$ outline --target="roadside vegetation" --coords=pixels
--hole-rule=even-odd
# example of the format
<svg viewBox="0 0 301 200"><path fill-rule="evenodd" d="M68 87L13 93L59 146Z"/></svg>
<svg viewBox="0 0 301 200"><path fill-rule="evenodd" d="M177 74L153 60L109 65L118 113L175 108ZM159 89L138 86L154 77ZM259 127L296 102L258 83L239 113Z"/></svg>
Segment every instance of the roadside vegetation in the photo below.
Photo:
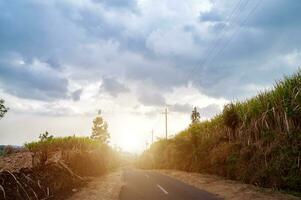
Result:
<svg viewBox="0 0 301 200"><path fill-rule="evenodd" d="M62 160L76 173L80 175L87 176L101 175L109 170L113 169L117 167L119 163L119 154L108 145L98 140L92 139L88 137L67 136L69 137L55 137L25 144L26 148L33 153L33 166L43 166L50 162L58 160Z"/></svg>
<svg viewBox="0 0 301 200"><path fill-rule="evenodd" d="M3 104L6 102L2 99L0 99L0 119L4 117L4 115L8 112L9 108Z"/></svg>
<svg viewBox="0 0 301 200"><path fill-rule="evenodd" d="M15 152L13 146L6 146L2 149L5 162L21 164L12 158L26 157L26 167L12 166L10 170L5 168L0 171L0 180L3 180L0 184L0 199L47 199L51 198L56 199L64 199L69 195L85 184L90 178L102 175L118 167L120 163L119 154L108 145L109 139L108 126L101 116L97 116L93 122L92 132L90 137L67 136L68 137L55 137L47 132L40 135L38 140L25 144L21 151ZM28 158L31 158L31 167L28 166ZM18 171L11 171L16 168ZM1 161L0 168L1 170Z"/></svg>
<svg viewBox="0 0 301 200"><path fill-rule="evenodd" d="M33 153L33 166L43 166L49 162L52 162L59 159L64 161L73 171L80 175L87 176L99 175L104 173L109 170L117 167L119 163L119 154L108 145L110 135L107 130L108 126L101 116L97 116L93 122L92 132L90 137L67 136L68 137L55 137L47 132L47 131L39 136L39 141L32 142L24 144L26 148Z"/></svg>
<svg viewBox="0 0 301 200"><path fill-rule="evenodd" d="M273 189L300 192L301 190L301 71L289 77L285 77L283 81L277 82L272 90L262 92L253 98L242 102L233 102L225 106L222 113L209 120L200 122L200 114L194 109L191 116L192 122L187 129L177 134L174 138L166 140L160 140L156 142L143 154L139 160L139 166L145 168L174 169L196 172L215 174L231 179L237 180L263 187L269 187Z"/></svg>

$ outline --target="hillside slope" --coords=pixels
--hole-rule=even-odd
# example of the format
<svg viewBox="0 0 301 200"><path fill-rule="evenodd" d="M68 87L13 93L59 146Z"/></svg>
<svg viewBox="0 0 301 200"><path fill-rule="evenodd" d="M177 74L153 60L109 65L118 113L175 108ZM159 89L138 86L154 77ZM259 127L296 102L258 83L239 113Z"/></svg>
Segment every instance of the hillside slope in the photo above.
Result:
<svg viewBox="0 0 301 200"><path fill-rule="evenodd" d="M139 165L144 168L178 169L187 171L202 172L219 175L231 179L238 180L260 186L293 191L301 191L301 73L299 72L290 77L286 77L283 81L277 83L273 90L262 92L255 97L243 102L236 102L225 106L223 112L212 119L207 121L192 124L185 130L176 135L173 139L161 140L153 144L150 149L144 152L139 161Z"/></svg>

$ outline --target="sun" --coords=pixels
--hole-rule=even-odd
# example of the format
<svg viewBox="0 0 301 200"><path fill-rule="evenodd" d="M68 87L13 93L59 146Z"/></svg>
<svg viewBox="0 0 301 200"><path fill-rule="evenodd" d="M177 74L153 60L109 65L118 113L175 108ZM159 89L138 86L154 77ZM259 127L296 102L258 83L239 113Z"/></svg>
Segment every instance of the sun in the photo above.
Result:
<svg viewBox="0 0 301 200"><path fill-rule="evenodd" d="M122 151L124 151L134 153L138 153L144 150L146 145L146 143L141 136L140 138L139 135L140 134L130 133L124 133L126 134L122 134L122 136L116 141L116 145L122 149Z"/></svg>

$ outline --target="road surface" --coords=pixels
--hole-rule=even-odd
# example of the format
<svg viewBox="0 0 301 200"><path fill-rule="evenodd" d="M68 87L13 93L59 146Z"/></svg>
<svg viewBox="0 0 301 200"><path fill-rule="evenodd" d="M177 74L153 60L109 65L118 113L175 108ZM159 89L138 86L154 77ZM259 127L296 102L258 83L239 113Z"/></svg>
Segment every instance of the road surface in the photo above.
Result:
<svg viewBox="0 0 301 200"><path fill-rule="evenodd" d="M180 181L165 175L159 173L141 170L132 169L128 169L123 172L123 180L125 184L122 188L120 195L120 200L222 200L219 198L215 195L186 184Z"/></svg>

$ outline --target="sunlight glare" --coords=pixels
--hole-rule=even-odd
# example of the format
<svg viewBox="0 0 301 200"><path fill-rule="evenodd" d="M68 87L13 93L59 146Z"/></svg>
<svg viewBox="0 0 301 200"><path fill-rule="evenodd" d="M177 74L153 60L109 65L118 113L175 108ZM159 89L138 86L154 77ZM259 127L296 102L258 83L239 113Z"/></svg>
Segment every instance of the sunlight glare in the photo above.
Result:
<svg viewBox="0 0 301 200"><path fill-rule="evenodd" d="M122 150L123 151L129 152L136 153L143 151L145 147L145 143L144 139L137 134L131 133L124 133L117 142L117 146L119 146Z"/></svg>

